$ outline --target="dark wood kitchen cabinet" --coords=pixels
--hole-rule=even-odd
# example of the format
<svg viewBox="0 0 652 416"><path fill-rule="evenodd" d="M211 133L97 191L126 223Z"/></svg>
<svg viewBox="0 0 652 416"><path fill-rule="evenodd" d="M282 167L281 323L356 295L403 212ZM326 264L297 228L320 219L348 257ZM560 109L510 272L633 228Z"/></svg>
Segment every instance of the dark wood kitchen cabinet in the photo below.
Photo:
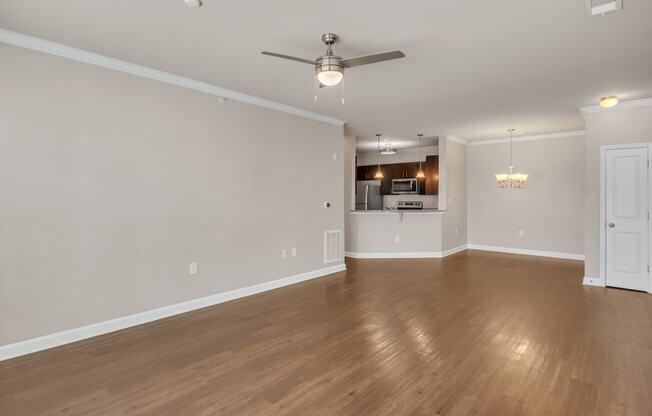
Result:
<svg viewBox="0 0 652 416"><path fill-rule="evenodd" d="M372 179L371 174L371 170L372 166L357 166L356 171L356 180L360 181L361 180L368 180Z"/></svg>
<svg viewBox="0 0 652 416"><path fill-rule="evenodd" d="M419 169L419 162L410 162L404 163L392 164L393 177L397 179L406 178L415 178Z"/></svg>
<svg viewBox="0 0 652 416"><path fill-rule="evenodd" d="M394 178L393 165L381 165L381 170L384 176L381 182L381 195L390 195L392 187L392 179Z"/></svg>
<svg viewBox="0 0 652 416"><path fill-rule="evenodd" d="M439 175L439 158L436 154L432 156L427 156L425 166L425 195L438 195Z"/></svg>
<svg viewBox="0 0 652 416"><path fill-rule="evenodd" d="M380 169L384 176L381 180L381 195L390 195L392 188L392 179L398 179L415 178L419 170L419 162L407 162L409 163L387 164L380 165ZM438 195L438 165L438 156L428 156L425 163L423 161L421 166L425 173L426 179L418 179L419 183L419 193L423 195ZM374 180L378 167L377 165L369 165L367 166L357 166L356 171L356 180Z"/></svg>
<svg viewBox="0 0 652 416"><path fill-rule="evenodd" d="M356 171L356 180L360 181L361 180L374 180L376 174L378 170L378 165L371 165L367 166L357 166ZM380 165L380 169L384 176L391 176L391 165Z"/></svg>

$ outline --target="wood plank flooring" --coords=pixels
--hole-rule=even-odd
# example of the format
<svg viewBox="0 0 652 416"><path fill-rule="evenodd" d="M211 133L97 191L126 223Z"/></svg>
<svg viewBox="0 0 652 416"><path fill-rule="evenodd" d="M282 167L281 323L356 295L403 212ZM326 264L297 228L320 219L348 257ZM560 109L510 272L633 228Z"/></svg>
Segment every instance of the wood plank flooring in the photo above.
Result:
<svg viewBox="0 0 652 416"><path fill-rule="evenodd" d="M652 295L635 292L582 286L583 266L581 262L469 251L443 259L347 260L348 271L43 352L0 363L0 415L157 415L337 416L384 415L390 416L463 415L652 415Z"/></svg>

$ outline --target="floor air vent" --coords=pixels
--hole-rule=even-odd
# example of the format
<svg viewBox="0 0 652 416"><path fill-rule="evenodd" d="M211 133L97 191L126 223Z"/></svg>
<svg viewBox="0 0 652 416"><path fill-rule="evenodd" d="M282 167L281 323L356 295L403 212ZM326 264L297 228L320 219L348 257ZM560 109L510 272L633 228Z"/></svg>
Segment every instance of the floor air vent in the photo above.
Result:
<svg viewBox="0 0 652 416"><path fill-rule="evenodd" d="M330 263L343 260L343 234L342 230L333 230L331 231L324 231L324 263Z"/></svg>

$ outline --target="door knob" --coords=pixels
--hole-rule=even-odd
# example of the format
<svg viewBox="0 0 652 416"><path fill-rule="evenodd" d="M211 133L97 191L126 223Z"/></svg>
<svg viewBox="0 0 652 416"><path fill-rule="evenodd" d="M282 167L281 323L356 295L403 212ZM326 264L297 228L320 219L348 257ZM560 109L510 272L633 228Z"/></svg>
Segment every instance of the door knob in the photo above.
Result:
<svg viewBox="0 0 652 416"><path fill-rule="evenodd" d="M611 228L615 227L615 224L614 223L610 223L607 225Z"/></svg>

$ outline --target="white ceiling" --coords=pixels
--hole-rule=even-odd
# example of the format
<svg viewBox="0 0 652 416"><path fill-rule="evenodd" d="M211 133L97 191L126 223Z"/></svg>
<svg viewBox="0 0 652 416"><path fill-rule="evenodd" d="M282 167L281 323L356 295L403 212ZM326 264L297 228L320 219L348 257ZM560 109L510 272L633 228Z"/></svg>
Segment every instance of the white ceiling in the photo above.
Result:
<svg viewBox="0 0 652 416"><path fill-rule="evenodd" d="M596 104L601 95L616 95L625 100L652 96L652 1L625 1L623 10L603 17L588 18L584 0L448 0L415 0L399 3L382 0L300 0L250 1L204 0L204 6L197 9L186 7L182 0L1 0L0 5L0 27L147 66L309 110L347 120L346 133L359 136L360 143L374 142L377 131L394 141L413 139L417 132L432 137L450 132L469 140L503 137L508 126L523 135L583 129L583 122L577 107ZM315 104L314 74L309 65L260 55L262 49L313 59L324 53L320 35L328 30L340 34L341 40L334 51L345 58L397 49L404 51L408 58L348 70L344 84L345 105L340 103L341 87L322 89Z"/></svg>
<svg viewBox="0 0 652 416"><path fill-rule="evenodd" d="M419 148L418 137L390 137L383 135L381 138L381 147L385 147L386 144L390 144L390 147L399 150L404 150L412 148ZM367 151L378 151L378 144L377 137L365 136L366 137L359 136L356 141L356 147L358 151L366 152ZM437 146L439 142L439 138L437 136L431 137L424 137L422 139L421 145L425 147L428 146Z"/></svg>

